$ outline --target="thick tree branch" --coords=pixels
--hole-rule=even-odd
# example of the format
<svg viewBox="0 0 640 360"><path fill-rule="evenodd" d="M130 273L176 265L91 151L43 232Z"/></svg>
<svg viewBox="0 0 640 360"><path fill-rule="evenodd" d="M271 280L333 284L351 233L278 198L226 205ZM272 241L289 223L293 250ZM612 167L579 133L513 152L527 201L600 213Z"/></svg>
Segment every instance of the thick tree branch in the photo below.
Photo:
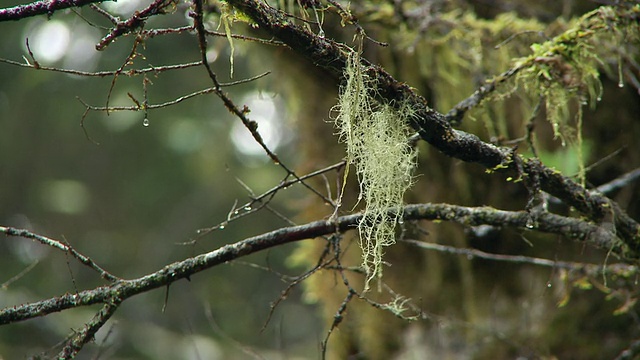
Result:
<svg viewBox="0 0 640 360"><path fill-rule="evenodd" d="M597 222L603 222L608 215L613 215L612 223L628 246L624 256L635 259L640 258L640 225L610 199L599 193L589 191L570 179L536 161L527 161L513 152L482 141L475 135L453 129L444 115L428 107L425 99L416 93L407 85L396 80L382 68L362 59L362 63L369 77L377 83L377 95L386 101L395 104L407 102L416 113L410 125L419 133L421 137L446 155L468 162L478 163L490 169L494 169L514 174L518 177L534 177L539 179L541 189L557 197ZM260 28L275 36L300 54L338 78L342 78L349 50L343 45L326 38L315 35L304 28L291 23L281 12L258 0L229 0L230 4L246 14L256 22Z"/></svg>
<svg viewBox="0 0 640 360"><path fill-rule="evenodd" d="M640 225L610 199L598 192L591 192L561 174L535 161L527 161L507 149L498 147L482 141L475 135L453 129L444 116L428 107L424 98L417 94L406 84L399 82L381 68L370 63L365 59L361 60L369 77L377 82L377 93L379 97L391 103L408 102L416 112L411 124L423 139L445 154L467 162L476 162L488 168L507 172L518 177L530 177L539 179L541 189L564 201L567 205L572 206L596 222L611 222L627 246L624 256L630 258L640 258ZM284 13L259 0L229 0L230 4L250 17L264 30L276 37L318 66L326 70L335 77L341 77L346 64L347 54L352 50L341 44L314 34L304 28L291 23ZM101 0L57 0L48 2L41 1L6 9L0 9L0 21L13 20L75 6L101 2ZM632 13L628 16L632 22L639 20Z"/></svg>
<svg viewBox="0 0 640 360"><path fill-rule="evenodd" d="M362 216L360 214L339 217L334 221L321 220L303 225L283 228L227 245L210 252L168 265L156 272L134 280L120 280L110 285L61 296L33 303L14 306L0 310L0 325L21 321L76 307L98 304L117 304L132 296L154 289L166 286L180 279L188 278L206 269L270 248L292 242L355 229ZM404 207L403 217L405 221L418 220L435 220L450 221L469 226L486 225L503 226L527 229L531 215L525 211L514 212L498 210L490 207L473 208L444 204L417 204ZM624 244L611 232L602 227L579 219L566 217L549 213L543 213L538 216L538 222L535 227L536 231L558 234L568 238L586 242L595 246L618 253L625 253Z"/></svg>

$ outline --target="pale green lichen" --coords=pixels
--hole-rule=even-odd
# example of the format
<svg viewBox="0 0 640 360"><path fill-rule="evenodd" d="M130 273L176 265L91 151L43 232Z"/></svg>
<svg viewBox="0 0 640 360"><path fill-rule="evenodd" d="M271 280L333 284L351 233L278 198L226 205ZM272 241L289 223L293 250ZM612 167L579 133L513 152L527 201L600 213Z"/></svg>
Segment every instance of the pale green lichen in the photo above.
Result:
<svg viewBox="0 0 640 360"><path fill-rule="evenodd" d="M402 319L412 321L417 320L420 318L415 315L406 315L407 312L410 311L410 307L407 305L410 303L411 299L398 295L395 295L392 301L386 304L382 304L381 308L390 312L396 316Z"/></svg>
<svg viewBox="0 0 640 360"><path fill-rule="evenodd" d="M412 114L410 107L399 104L381 104L372 97L374 83L364 74L358 53L354 52L349 57L345 72L346 84L341 90L337 111L336 124L339 129L340 138L347 146L347 161L355 166L360 186L359 200L364 200L366 204L363 217L358 226L363 259L362 265L367 275L364 289L368 291L371 280L381 278L384 248L395 243L395 228L402 216L403 195L412 183L412 171L415 165L416 153L407 140L410 133L407 121Z"/></svg>

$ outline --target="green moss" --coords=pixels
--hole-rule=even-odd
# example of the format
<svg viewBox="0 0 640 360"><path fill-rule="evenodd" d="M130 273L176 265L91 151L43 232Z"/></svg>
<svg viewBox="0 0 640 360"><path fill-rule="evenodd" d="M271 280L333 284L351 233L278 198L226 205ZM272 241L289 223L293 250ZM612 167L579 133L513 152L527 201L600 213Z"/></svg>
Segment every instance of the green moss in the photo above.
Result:
<svg viewBox="0 0 640 360"><path fill-rule="evenodd" d="M632 7L601 7L578 18L567 20L560 18L552 24L544 24L534 19L521 19L514 13L502 14L492 19L480 19L470 12L455 10L440 14L429 27L413 30L405 26L393 40L400 43L419 60L413 70L403 70L405 79L420 76L427 79L432 90L433 107L443 112L450 111L461 99L460 94L471 94L482 85L482 79L489 74L500 74L488 79L485 83L498 84L497 90L467 113L468 118L478 121L489 137L497 140L519 138L534 105L542 99L546 117L555 137L563 147L574 148L572 152L577 158L579 179L584 182L584 163L587 159L582 136L583 110L585 106L595 107L602 95L601 73L605 72L612 78L618 77L623 87L621 59L634 58L634 54L627 53L631 47L626 45L638 40L638 16L640 5ZM472 123L465 123L471 132L479 133Z"/></svg>
<svg viewBox="0 0 640 360"><path fill-rule="evenodd" d="M532 98L543 97L546 107L546 119L551 125L555 137L561 141L563 147L568 145L573 148L578 164L578 176L584 185L584 152L585 147L582 134L583 105L589 105L594 108L602 95L602 86L600 80L600 70L609 71L603 59L611 56L612 50L604 44L621 44L628 38L638 36L638 26L625 18L630 10L616 9L609 7L601 7L573 21L563 33L546 42L531 45L532 54L515 62L515 67L520 68L516 80L517 86ZM624 50L623 46L614 51L618 59ZM571 120L572 107L576 109ZM619 24L615 27L609 24Z"/></svg>
<svg viewBox="0 0 640 360"><path fill-rule="evenodd" d="M514 13L504 13L493 19L483 19L476 17L473 13L456 10L440 15L438 22L431 26L427 34L406 32L403 36L405 44L411 51L415 51L419 59L418 68L421 76L428 79L432 88L436 90L432 95L434 101L433 106L443 112L447 112L461 100L460 94L472 94L488 74L500 74L511 66L512 59L523 56L529 51L527 44L539 38L545 25L533 19L521 19ZM475 120L486 129L489 136L499 138L508 136L508 120L510 109L503 103L488 101L467 114L471 120ZM496 99L502 94L496 94ZM414 39L419 35L419 40Z"/></svg>

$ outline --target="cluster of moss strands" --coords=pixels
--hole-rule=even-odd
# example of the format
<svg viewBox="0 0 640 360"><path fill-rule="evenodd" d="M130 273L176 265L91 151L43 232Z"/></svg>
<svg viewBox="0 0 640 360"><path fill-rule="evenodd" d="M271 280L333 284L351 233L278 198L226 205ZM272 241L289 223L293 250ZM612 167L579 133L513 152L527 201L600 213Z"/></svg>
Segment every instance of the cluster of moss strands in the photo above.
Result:
<svg viewBox="0 0 640 360"><path fill-rule="evenodd" d="M584 146L581 131L583 105L594 107L603 93L599 75L603 71L613 78L618 77L623 87L621 59L634 57L638 54L629 54L627 44L638 40L640 5L622 5L615 7L603 6L578 18L567 21L560 18L552 25L544 24L534 19L520 19L513 13L502 14L491 20L478 18L473 14L456 10L442 14L428 29L427 33L406 31L400 34L401 41L408 50L416 52L420 61L417 65L421 74L430 80L434 89L434 104L440 111L448 111L461 99L450 94L472 94L478 86L471 80L490 74L503 74L508 68L517 69L510 74L517 80L501 79L501 75L487 81L499 83L499 89L468 114L471 119L481 119L491 137L509 138L504 99L517 93L524 118L528 118L532 107L540 98L544 99L547 120L562 145L574 148L579 157ZM584 180L584 159L580 159L579 177ZM542 41L554 32L556 36L547 41ZM609 68L617 61L618 70ZM540 41L529 48L532 39Z"/></svg>
<svg viewBox="0 0 640 360"><path fill-rule="evenodd" d="M415 47L421 60L420 72L432 81L438 91L434 92L437 107L444 111L451 109L459 99L450 94L472 94L476 85L468 80L483 74L501 74L486 82L500 84L496 90L467 115L471 118L482 119L490 135L499 138L513 138L508 134L504 104L504 98L517 94L520 101L524 118L529 117L532 105L543 99L546 111L546 118L553 130L554 135L563 145L573 148L579 159L578 177L584 182L584 161L581 150L585 147L581 136L583 105L595 106L602 96L601 71L605 72L612 78L619 77L619 86L623 86L621 59L634 58L638 55L626 53L632 47L626 45L638 41L640 10L640 5L612 7L604 6L570 21L560 19L550 27L533 19L520 19L511 13L503 14L492 20L479 19L472 14L454 11L441 15L441 24L435 24ZM532 37L542 38L544 28L562 32L549 40L534 44L527 48ZM618 62L617 74L609 65ZM458 25L448 30L449 21ZM509 72L509 78L502 77ZM461 52L461 47L469 50Z"/></svg>
<svg viewBox="0 0 640 360"><path fill-rule="evenodd" d="M403 41L409 50L414 50L420 60L418 67L421 75L429 80L436 91L432 94L434 101L433 105L442 112L447 112L457 104L461 99L459 94L472 94L476 89L479 81L488 74L499 74L510 66L513 58L524 56L529 52L528 45L533 40L541 39L546 25L534 19L521 19L514 13L501 14L492 20L479 18L472 13L455 10L441 15L439 22L430 27L427 34L406 33ZM503 104L495 102L488 102L472 114L473 118L480 120L492 137L507 137L507 115Z"/></svg>
<svg viewBox="0 0 640 360"><path fill-rule="evenodd" d="M416 153L407 140L410 133L407 120L413 112L407 107L400 106L396 109L389 104L381 104L371 97L374 86L362 71L358 54L354 52L349 58L349 62L345 72L346 84L341 90L336 121L341 141L346 142L348 162L355 166L360 186L359 199L364 199L366 205L363 217L358 226L363 259L362 265L367 275L365 290L369 290L370 280L382 278L382 270L384 247L395 244L395 228L402 216L403 195L412 183L412 171L415 165ZM391 215L388 209L399 209Z"/></svg>
<svg viewBox="0 0 640 360"><path fill-rule="evenodd" d="M584 162L581 151L583 147L582 128L582 106L589 104L593 108L602 97L602 85L600 81L600 70L611 72L607 65L612 55L616 57L619 67L622 54L626 51L625 42L638 40L638 22L631 19L640 15L640 4L634 7L627 9L622 8L602 7L586 14L576 20L560 35L546 42L531 45L532 54L516 61L515 67L521 69L516 78L517 85L533 98L541 97L545 100L547 121L551 124L555 137L561 140L563 146L567 144L576 147L579 158L579 179L584 183ZM572 122L570 107L578 106ZM603 44L619 44L616 49L606 48ZM624 86L622 75L618 74L620 87Z"/></svg>

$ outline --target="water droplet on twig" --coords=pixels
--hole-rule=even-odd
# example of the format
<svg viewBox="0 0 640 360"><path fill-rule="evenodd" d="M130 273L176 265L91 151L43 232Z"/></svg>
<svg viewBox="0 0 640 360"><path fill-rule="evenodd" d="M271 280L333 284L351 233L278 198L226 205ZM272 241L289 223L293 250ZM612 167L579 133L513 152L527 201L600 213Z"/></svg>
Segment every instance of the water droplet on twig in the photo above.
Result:
<svg viewBox="0 0 640 360"><path fill-rule="evenodd" d="M536 224L533 218L529 217L526 222L525 225L526 228L529 229L533 229L536 225Z"/></svg>

